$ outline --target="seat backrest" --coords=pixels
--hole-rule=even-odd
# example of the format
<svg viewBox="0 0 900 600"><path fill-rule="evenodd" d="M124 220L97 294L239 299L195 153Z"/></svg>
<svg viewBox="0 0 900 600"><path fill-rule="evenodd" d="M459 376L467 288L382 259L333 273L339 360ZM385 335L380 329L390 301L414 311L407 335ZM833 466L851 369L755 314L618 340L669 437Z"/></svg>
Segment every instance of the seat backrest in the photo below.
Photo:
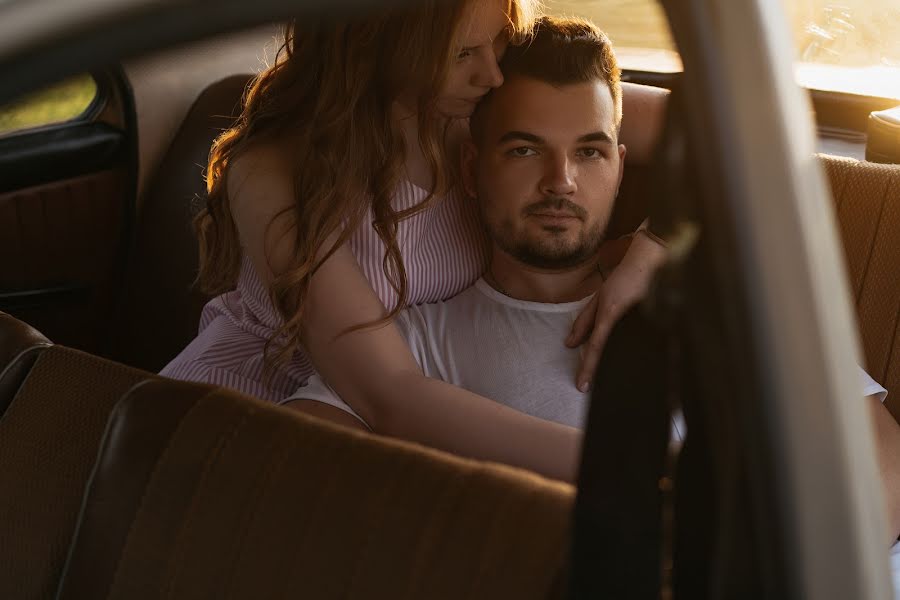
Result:
<svg viewBox="0 0 900 600"><path fill-rule="evenodd" d="M50 341L39 332L25 323L5 313L0 312L0 418L4 414L41 351L51 345Z"/></svg>
<svg viewBox="0 0 900 600"><path fill-rule="evenodd" d="M112 407L129 388L152 375L61 346L49 346L40 352L5 413L0 418L0 598L31 600L50 598L54 596L74 530L83 495Z"/></svg>
<svg viewBox="0 0 900 600"><path fill-rule="evenodd" d="M885 165L839 157L819 155L830 181L847 261L851 288L856 304L860 332L868 372L890 392L885 403L896 419L900 420L900 165Z"/></svg>
<svg viewBox="0 0 900 600"><path fill-rule="evenodd" d="M214 83L205 89L189 110L139 208L135 238L126 279L126 285L113 335L111 356L118 361L156 373L196 335L201 310L208 298L193 286L198 270L198 244L192 225L192 217L206 192L204 176L211 146L216 137L232 125L239 114L242 95L251 75L236 75Z"/></svg>
<svg viewBox="0 0 900 600"><path fill-rule="evenodd" d="M509 467L462 459L415 445L350 430L221 389L159 379L139 385L117 407L112 417L86 499L58 598L218 598L222 597L395 598L545 598L560 593L560 577L568 549L573 487Z"/></svg>

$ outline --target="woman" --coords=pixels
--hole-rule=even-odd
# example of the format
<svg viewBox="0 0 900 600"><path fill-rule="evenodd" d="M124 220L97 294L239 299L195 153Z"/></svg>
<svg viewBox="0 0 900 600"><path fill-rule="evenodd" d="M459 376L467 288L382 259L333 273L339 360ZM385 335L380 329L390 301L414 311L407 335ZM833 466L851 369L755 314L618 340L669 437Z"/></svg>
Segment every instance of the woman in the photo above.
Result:
<svg viewBox="0 0 900 600"><path fill-rule="evenodd" d="M451 385L424 377L390 318L404 306L449 298L478 279L485 262L485 247L475 206L453 190L450 162L477 101L503 80L496 62L510 39L524 33L532 19L530 0L423 0L403 9L387 9L362 20L287 26L285 46L275 65L252 83L239 124L219 138L209 159L207 208L196 219L201 249L200 282L208 292L222 294L205 308L199 336L161 374L224 385L273 401L288 396L316 370L375 431L470 456L524 466L555 478L574 479L580 435L576 430L524 415ZM661 251L650 239L639 235L623 268L611 280L618 283L599 296L593 310L607 317L594 327L598 339L646 282L641 255ZM290 407L340 422L347 414L326 405L294 401ZM592 313L579 320L570 343L579 343L594 321Z"/></svg>

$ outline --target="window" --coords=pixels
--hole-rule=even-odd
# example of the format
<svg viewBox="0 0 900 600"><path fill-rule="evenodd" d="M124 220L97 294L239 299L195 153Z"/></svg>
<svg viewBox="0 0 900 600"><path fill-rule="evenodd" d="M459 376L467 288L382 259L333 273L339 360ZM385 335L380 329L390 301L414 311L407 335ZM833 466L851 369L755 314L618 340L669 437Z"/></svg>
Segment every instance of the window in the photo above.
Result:
<svg viewBox="0 0 900 600"><path fill-rule="evenodd" d="M796 75L799 83L810 88L900 99L900 0L783 0L786 14L794 34L796 54ZM549 13L564 15L580 15L590 18L607 32L615 45L621 65L626 69L663 72L678 72L681 68L664 13L656 0L545 0Z"/></svg>
<svg viewBox="0 0 900 600"><path fill-rule="evenodd" d="M896 0L785 0L794 33L797 52L796 73L798 81L804 86L823 90L838 91L900 99L900 3Z"/></svg>
<svg viewBox="0 0 900 600"><path fill-rule="evenodd" d="M569 16L575 15L589 18L608 34L615 48L617 58L622 67L630 70L671 73L682 71L682 65L674 44L665 13L657 0L545 0L544 5L549 14Z"/></svg>
<svg viewBox="0 0 900 600"><path fill-rule="evenodd" d="M82 116L92 104L98 91L94 78L88 74L83 74L48 87L28 95L20 100L0 107L0 136L24 130L72 120Z"/></svg>

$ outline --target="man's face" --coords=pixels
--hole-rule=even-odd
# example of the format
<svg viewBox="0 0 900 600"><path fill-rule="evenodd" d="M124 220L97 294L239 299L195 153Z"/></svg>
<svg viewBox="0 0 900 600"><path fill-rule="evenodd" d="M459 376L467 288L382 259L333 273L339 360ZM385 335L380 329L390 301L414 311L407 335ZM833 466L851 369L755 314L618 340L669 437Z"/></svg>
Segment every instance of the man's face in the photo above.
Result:
<svg viewBox="0 0 900 600"><path fill-rule="evenodd" d="M563 269L581 264L595 255L602 241L621 179L625 147L618 144L612 96L608 86L601 81L556 87L531 78L514 77L494 92L480 116L482 126L478 140L464 151L463 174L467 191L478 198L484 223L496 247L522 262L541 269Z"/></svg>

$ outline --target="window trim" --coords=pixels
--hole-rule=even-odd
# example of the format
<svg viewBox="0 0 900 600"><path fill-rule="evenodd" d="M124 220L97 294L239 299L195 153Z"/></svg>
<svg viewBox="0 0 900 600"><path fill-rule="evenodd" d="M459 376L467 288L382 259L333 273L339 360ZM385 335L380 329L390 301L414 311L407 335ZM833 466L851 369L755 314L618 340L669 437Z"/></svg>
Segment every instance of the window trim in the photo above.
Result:
<svg viewBox="0 0 900 600"><path fill-rule="evenodd" d="M0 141L4 142L7 140L44 132L52 131L56 129L92 122L98 117L107 106L110 96L111 84L103 72L89 71L83 74L90 76L94 83L95 89L94 96L82 112L75 116L65 120L46 123L12 130L5 132L0 132ZM56 84L51 83L44 87L50 87ZM58 83L70 78L63 78Z"/></svg>

